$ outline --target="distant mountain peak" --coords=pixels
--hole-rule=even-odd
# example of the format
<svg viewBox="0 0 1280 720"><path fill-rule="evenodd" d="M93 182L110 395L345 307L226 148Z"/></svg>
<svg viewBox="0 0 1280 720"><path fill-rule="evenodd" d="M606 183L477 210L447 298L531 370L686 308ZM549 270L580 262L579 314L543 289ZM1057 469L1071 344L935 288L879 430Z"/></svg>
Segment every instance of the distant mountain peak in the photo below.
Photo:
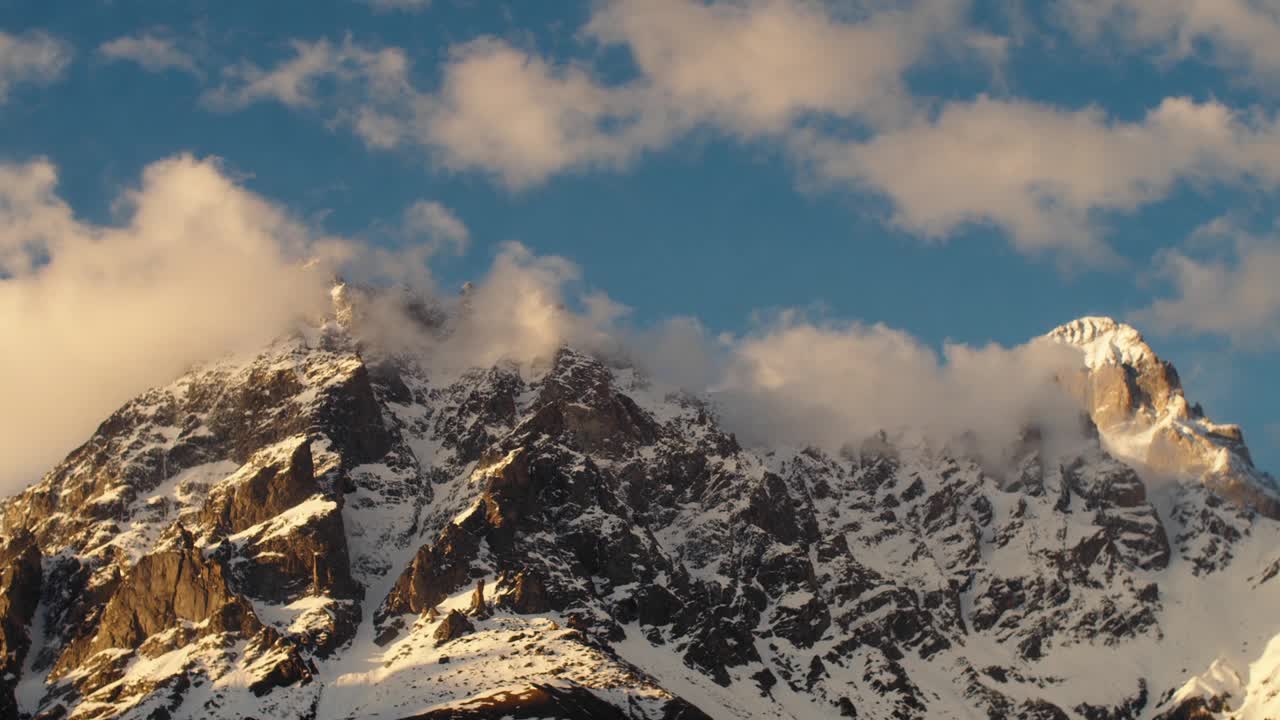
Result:
<svg viewBox="0 0 1280 720"><path fill-rule="evenodd" d="M1128 364L1134 366L1159 360L1138 329L1107 316L1085 316L1059 326L1047 334L1050 339L1080 348L1084 351L1086 366L1093 370L1103 365Z"/></svg>
<svg viewBox="0 0 1280 720"><path fill-rule="evenodd" d="M1237 425L1216 423L1207 418L1199 405L1188 402L1176 368L1156 354L1137 328L1106 316L1086 316L1057 327L1045 336L1051 340L1082 349L1085 369L1071 388L1088 409L1108 451L1138 467L1162 475L1191 476L1229 500L1243 506L1252 506L1270 517L1280 517L1280 496L1271 477L1255 468L1241 429Z"/></svg>

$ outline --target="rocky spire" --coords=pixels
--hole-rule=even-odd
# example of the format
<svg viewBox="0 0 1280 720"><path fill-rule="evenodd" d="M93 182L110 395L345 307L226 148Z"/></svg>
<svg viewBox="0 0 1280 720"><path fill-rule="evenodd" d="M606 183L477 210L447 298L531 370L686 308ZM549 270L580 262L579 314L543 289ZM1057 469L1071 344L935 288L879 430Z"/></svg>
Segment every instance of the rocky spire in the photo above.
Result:
<svg viewBox="0 0 1280 720"><path fill-rule="evenodd" d="M1085 368L1081 377L1067 382L1088 410L1110 452L1157 474L1196 476L1209 487L1238 504L1254 506L1268 515L1280 516L1280 497L1271 478L1255 469L1240 426L1211 422L1197 404L1189 404L1175 366L1159 357L1136 328L1108 317L1088 316L1061 325L1045 335L1048 339L1082 349Z"/></svg>

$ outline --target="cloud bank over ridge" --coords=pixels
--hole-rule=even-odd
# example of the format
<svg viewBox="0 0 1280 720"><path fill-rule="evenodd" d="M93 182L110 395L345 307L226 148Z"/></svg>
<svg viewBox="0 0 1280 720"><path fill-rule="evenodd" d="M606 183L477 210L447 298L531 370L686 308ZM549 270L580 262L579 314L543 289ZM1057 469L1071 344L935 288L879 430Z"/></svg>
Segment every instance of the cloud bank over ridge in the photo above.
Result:
<svg viewBox="0 0 1280 720"><path fill-rule="evenodd" d="M828 323L785 311L743 336L713 336L693 318L675 318L646 329L627 324L627 309L584 284L579 267L565 258L537 255L518 243L507 243L465 297L437 292L428 264L433 253L466 241L466 225L444 206L425 200L406 211L407 224L427 234L397 251L368 247L357 239L333 237L300 222L282 207L238 184L217 160L178 155L148 165L138 186L122 194L123 221L105 227L82 222L57 193L57 170L45 160L0 165L0 326L7 328L6 345L19 350L0 355L0 373L8 403L0 418L0 455L8 458L0 491L11 492L40 476L122 402L149 387L166 383L190 367L229 353L250 352L331 310L332 277L340 271L432 295L456 318L452 334L442 341L387 305L371 316L370 330L385 348L454 367L487 366L506 359L529 363L566 343L634 361L662 383L712 393L728 427L752 442L813 443L836 448L882 430L910 429L945 441L964 433L994 455L1030 422L1075 428L1079 412L1056 391L1053 376L1079 366L1079 356L1041 342L1013 348L948 345L941 356L907 333L880 326Z"/></svg>

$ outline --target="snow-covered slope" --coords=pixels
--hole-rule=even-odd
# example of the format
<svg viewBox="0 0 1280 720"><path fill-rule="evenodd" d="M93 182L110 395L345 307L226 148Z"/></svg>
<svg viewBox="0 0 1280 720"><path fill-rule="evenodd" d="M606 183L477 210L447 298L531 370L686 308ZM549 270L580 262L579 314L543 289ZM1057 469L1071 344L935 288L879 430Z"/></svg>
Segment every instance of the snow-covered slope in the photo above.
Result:
<svg viewBox="0 0 1280 720"><path fill-rule="evenodd" d="M203 367L126 405L44 479L0 508L0 641L5 660L0 716L56 718L705 718L1111 718L1278 717L1280 527L1269 505L1270 479L1252 467L1241 436L1188 407L1176 376L1130 327L1092 317L1057 329L1050 337L1084 348L1087 364L1073 384L1099 426L1101 442L1052 459L1032 432L1020 440L1007 473L921 444L877 438L834 455L811 448L743 448L705 402L568 347L538 362L455 372L362 350L343 329L357 313L339 293L339 323L277 343L255 358Z"/></svg>

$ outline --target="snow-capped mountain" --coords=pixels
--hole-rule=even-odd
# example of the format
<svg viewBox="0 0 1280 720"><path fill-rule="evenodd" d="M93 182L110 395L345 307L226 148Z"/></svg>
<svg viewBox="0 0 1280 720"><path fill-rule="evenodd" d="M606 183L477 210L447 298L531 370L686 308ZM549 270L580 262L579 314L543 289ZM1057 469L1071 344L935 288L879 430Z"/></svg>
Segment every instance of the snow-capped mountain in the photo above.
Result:
<svg viewBox="0 0 1280 720"><path fill-rule="evenodd" d="M1108 318L1086 317L1059 327L1047 335L1050 339L1079 347L1084 351L1086 371L1073 385L1085 400L1107 450L1117 457L1158 473L1193 475L1221 495L1256 507L1271 518L1280 518L1280 493L1273 478L1255 469L1239 426L1210 422L1199 405L1187 403L1175 368L1158 357L1135 328Z"/></svg>
<svg viewBox="0 0 1280 720"><path fill-rule="evenodd" d="M0 716L49 718L824 718L1260 718L1280 716L1280 519L1273 479L1254 468L1239 428L1213 423L1185 399L1177 377L1132 328L1104 318L1082 318L1047 335L1083 350L1080 375L1060 378L1084 403L1097 434L1068 457L1051 457L1032 427L1017 442L1011 466L1000 473L972 458L882 435L834 454L811 448L746 448L722 426L708 400L661 387L634 369L565 347L539 362L450 371L363 349L348 333L359 317L347 292L336 292L337 312L321 328L279 341L252 359L209 364L127 403L41 481L0 506L0 642L4 645Z"/></svg>

